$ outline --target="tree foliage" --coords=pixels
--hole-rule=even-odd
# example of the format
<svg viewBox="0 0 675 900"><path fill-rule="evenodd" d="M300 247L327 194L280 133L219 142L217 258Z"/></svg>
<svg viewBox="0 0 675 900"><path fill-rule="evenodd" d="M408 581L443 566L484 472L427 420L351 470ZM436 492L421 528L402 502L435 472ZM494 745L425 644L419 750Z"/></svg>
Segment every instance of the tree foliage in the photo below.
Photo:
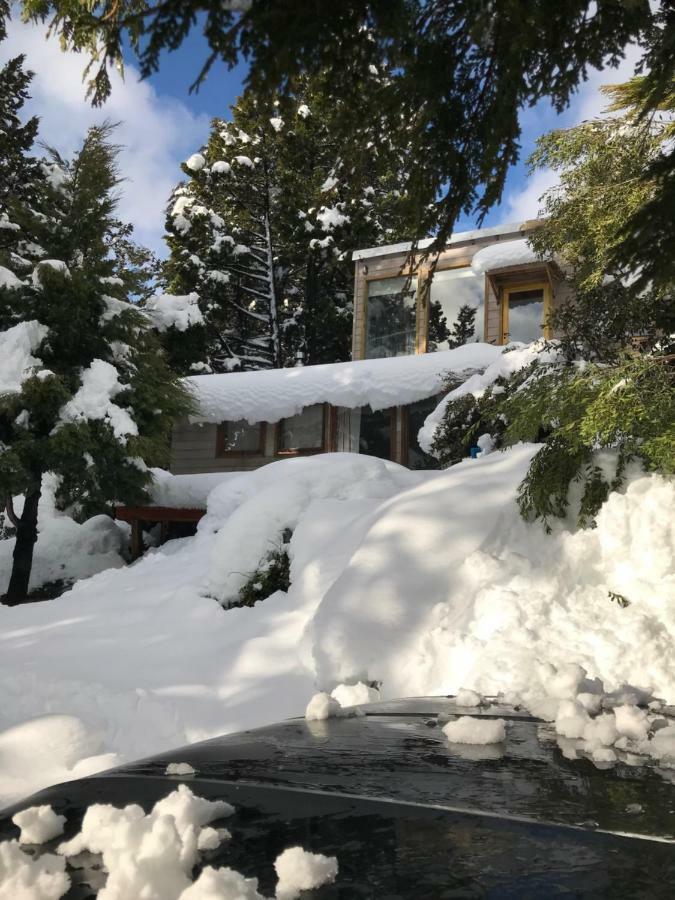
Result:
<svg viewBox="0 0 675 900"><path fill-rule="evenodd" d="M331 70L333 95L342 99L339 126L344 145L358 138L365 123L400 146L411 146L418 166L407 193L418 234L435 234L434 250L442 248L460 213L477 211L481 217L500 198L508 169L518 159L521 111L545 98L561 111L590 68L616 64L628 42L643 46L649 71L643 95L646 107L653 110L670 88L675 59L672 51L675 13L671 4L652 5L646 0L625 3L614 0L510 0L496 4L482 0L346 0L340 3L309 0L168 0L155 4L133 0L105 0L93 6L74 0L22 0L23 16L52 23L67 47L93 54L92 99L100 104L110 91L109 66L122 66L125 41L136 51L143 76L158 70L163 52L178 48L198 22L211 51L196 81L203 79L216 59L232 67L243 58L251 65L247 82L257 96L291 90L296 75ZM390 72L377 91L364 92L361 87L372 67ZM672 153L663 163L663 185L672 187ZM659 210L661 225L670 226L669 207ZM642 259L650 255L652 247L642 245Z"/></svg>
<svg viewBox="0 0 675 900"><path fill-rule="evenodd" d="M56 502L79 518L101 510L116 502L143 502L150 475L142 459L151 464L165 461L172 421L190 408L188 398L167 366L149 322L132 300L140 294L146 274L143 265L144 253L131 245L130 228L115 217L118 178L109 127L91 128L79 152L70 162L53 153L40 163L40 189L31 200L14 200L9 205L13 245L4 247L0 259L6 274L0 292L0 335L6 346L30 349L17 382L0 395L0 497L23 494L24 504L18 525L8 600L14 602L26 597L37 530L37 510L44 472L50 471L60 476Z"/></svg>
<svg viewBox="0 0 675 900"><path fill-rule="evenodd" d="M522 442L543 443L519 489L518 500L524 518L541 520L548 530L552 519L568 515L573 484L577 497L575 515L580 526L590 525L609 492L622 485L628 461L639 460L646 470L675 475L675 369L670 358L648 355L630 355L613 365L537 361L507 379L500 379L480 397L467 394L449 403L432 447L446 465L464 458L481 434L489 433L500 449Z"/></svg>
<svg viewBox="0 0 675 900"><path fill-rule="evenodd" d="M343 149L336 140L333 129L335 102L331 95L328 74L314 80L300 79L293 94L272 104L246 94L233 106L230 119L214 119L208 144L182 166L188 180L176 187L169 206L166 235L171 252L165 268L166 286L176 294L197 293L204 323L186 332L168 331L166 340L177 366L185 372L191 366L203 371L228 371L234 368L249 368L335 361L349 359L353 286L352 250L360 246L403 237L402 195L409 177L406 156L393 153L386 142L376 146L373 140Z"/></svg>
<svg viewBox="0 0 675 900"><path fill-rule="evenodd" d="M636 258L624 260L621 248L635 221L643 219L661 192L654 171L675 134L671 118L666 116L643 120L630 99L644 79L605 89L617 114L585 122L570 129L554 131L540 138L530 161L532 168L548 167L557 173L561 182L543 196L544 221L529 240L539 254L562 258L568 284L576 302L559 306L552 323L571 359L577 354L600 360L614 359L628 340L639 335L644 345L651 346L675 330L674 278L655 277L655 270ZM673 236L672 218L664 233L669 235L671 249L663 254L672 259ZM675 91L670 95L671 111L675 111Z"/></svg>

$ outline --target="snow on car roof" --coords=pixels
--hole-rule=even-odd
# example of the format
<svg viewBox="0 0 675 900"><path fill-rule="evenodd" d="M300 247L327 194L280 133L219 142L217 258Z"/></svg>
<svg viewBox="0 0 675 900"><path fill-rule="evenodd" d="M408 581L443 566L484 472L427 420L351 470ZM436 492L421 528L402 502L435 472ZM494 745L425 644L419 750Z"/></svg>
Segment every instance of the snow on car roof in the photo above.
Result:
<svg viewBox="0 0 675 900"><path fill-rule="evenodd" d="M189 417L192 423L213 423L246 419L251 423L262 421L273 423L299 413L305 407L322 402L351 409L368 405L374 410L413 403L438 393L447 374L467 375L478 370L483 370L501 354L503 348L481 343L471 343L455 349L425 354L249 372L194 376L183 379L196 401L196 411Z"/></svg>

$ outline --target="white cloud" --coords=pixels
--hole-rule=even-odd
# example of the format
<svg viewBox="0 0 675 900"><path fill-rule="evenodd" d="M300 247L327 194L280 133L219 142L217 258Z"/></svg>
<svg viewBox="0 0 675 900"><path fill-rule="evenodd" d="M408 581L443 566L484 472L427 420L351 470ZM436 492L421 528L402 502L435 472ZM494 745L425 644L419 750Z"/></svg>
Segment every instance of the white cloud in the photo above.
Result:
<svg viewBox="0 0 675 900"><path fill-rule="evenodd" d="M40 116L39 139L65 155L71 154L81 142L89 126L108 120L121 123L113 139L123 147L119 162L122 175L127 179L121 186L120 216L135 225L136 240L161 253L165 248L161 239L164 223L164 208L173 187L182 175L178 164L205 141L210 126L207 115L196 115L175 98L159 95L149 83L138 81L138 71L128 65L124 81L116 71L111 74L113 85L111 97L103 108L95 109L86 101L82 75L85 59L83 55L62 52L56 40L46 40L44 27L11 21L7 39L0 46L0 63L20 53L26 53L27 66L36 74L31 86L32 99L26 107L27 112Z"/></svg>
<svg viewBox="0 0 675 900"><path fill-rule="evenodd" d="M587 80L583 82L567 110L559 116L543 103L523 113L522 119L524 155L529 155L537 137L555 128L569 127L601 115L608 104L607 98L599 91L603 85L620 83L627 80L634 74L635 66L643 53L638 47L632 45L627 48L626 55L618 67L591 71ZM517 190L507 192L499 212L500 222L511 222L536 217L540 207L539 199L548 189L558 183L558 178L551 170L545 169L536 172L524 180Z"/></svg>

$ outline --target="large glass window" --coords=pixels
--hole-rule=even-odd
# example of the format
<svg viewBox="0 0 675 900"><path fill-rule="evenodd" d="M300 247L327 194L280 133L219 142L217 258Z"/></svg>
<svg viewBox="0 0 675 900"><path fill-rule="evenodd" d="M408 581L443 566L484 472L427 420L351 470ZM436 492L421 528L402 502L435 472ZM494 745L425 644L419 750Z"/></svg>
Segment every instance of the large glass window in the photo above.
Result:
<svg viewBox="0 0 675 900"><path fill-rule="evenodd" d="M366 313L366 347L365 358L393 357L415 353L416 327L416 304L417 278L400 277L372 280L368 282L368 295Z"/></svg>
<svg viewBox="0 0 675 900"><path fill-rule="evenodd" d="M545 302L545 290L544 286L526 288L505 290L503 344L515 341L528 343L541 338L544 332L544 322L546 313Z"/></svg>
<svg viewBox="0 0 675 900"><path fill-rule="evenodd" d="M359 452L380 458L391 459L392 418L390 409L373 411L367 406L360 409L359 448Z"/></svg>
<svg viewBox="0 0 675 900"><path fill-rule="evenodd" d="M218 428L217 437L217 456L229 454L255 454L263 452L263 442L264 430L262 422L251 424L245 420L223 422Z"/></svg>
<svg viewBox="0 0 675 900"><path fill-rule="evenodd" d="M317 404L303 408L301 413L283 420L278 425L278 453L304 453L321 451L324 447L324 414L325 408L323 404Z"/></svg>
<svg viewBox="0 0 675 900"><path fill-rule="evenodd" d="M484 328L484 275L476 275L469 266L458 268L436 271L431 282L429 297L430 302L429 315L428 351L448 349L448 333L453 333L453 326L458 322L461 308L467 306L476 311L473 323L473 333L463 342L482 341Z"/></svg>

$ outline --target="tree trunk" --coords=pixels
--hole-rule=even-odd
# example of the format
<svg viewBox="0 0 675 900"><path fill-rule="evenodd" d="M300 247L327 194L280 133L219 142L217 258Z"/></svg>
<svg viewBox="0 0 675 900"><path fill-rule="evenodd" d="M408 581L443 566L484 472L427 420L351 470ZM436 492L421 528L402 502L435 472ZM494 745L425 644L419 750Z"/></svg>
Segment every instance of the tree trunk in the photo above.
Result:
<svg viewBox="0 0 675 900"><path fill-rule="evenodd" d="M37 488L26 494L22 514L18 522L15 545L13 553L13 567L7 592L2 602L6 605L18 605L27 599L32 566L34 546L37 540L38 505L41 494L41 479L37 480Z"/></svg>

